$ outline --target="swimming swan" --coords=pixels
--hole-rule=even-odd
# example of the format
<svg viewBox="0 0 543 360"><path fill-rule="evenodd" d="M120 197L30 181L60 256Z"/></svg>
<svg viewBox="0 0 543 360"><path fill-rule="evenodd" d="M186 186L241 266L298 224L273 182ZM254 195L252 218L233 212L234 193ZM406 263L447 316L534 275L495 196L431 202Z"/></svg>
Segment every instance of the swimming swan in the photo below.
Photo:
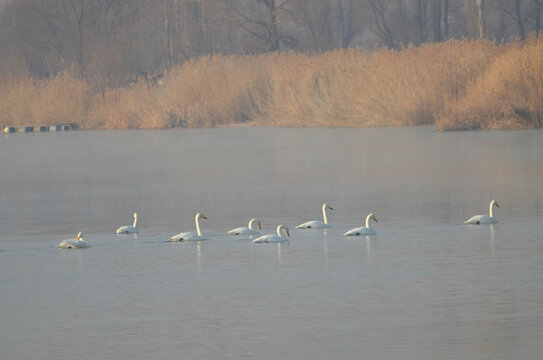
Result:
<svg viewBox="0 0 543 360"><path fill-rule="evenodd" d="M116 231L117 234L130 233L139 233L139 231L137 227L137 213L134 213L133 215L134 221L132 226L128 225L129 226L123 226L119 227Z"/></svg>
<svg viewBox="0 0 543 360"><path fill-rule="evenodd" d="M207 219L207 217L201 213L197 213L195 216L195 220L197 233L191 232L187 232L178 234L168 239L173 242L192 241L196 241L205 240L206 238L202 235L199 224L199 219Z"/></svg>
<svg viewBox="0 0 543 360"><path fill-rule="evenodd" d="M76 239L70 239L62 241L61 243L56 246L57 248L62 249L82 248L86 248L90 247L90 244L86 242L86 241L82 239L82 232L79 232Z"/></svg>
<svg viewBox="0 0 543 360"><path fill-rule="evenodd" d="M493 207L496 206L496 207L500 207L496 201L492 200L490 204L490 206L489 215L478 215L474 216L466 221L464 222L467 224L488 224L497 223L497 221L495 217L494 216L494 211Z"/></svg>
<svg viewBox="0 0 543 360"><path fill-rule="evenodd" d="M255 229L253 229L253 225L256 221L259 229L261 229L261 221L255 218L253 218L249 220L248 227L241 227L231 230L227 232L227 235L257 235L261 233Z"/></svg>
<svg viewBox="0 0 543 360"><path fill-rule="evenodd" d="M328 228L332 227L332 226L328 224L327 216L326 212L326 208L333 210L333 208L327 204L326 203L322 205L323 218L324 222L320 221L309 221L304 223L297 226L295 227L298 229L323 228Z"/></svg>
<svg viewBox="0 0 543 360"><path fill-rule="evenodd" d="M284 242L288 241L287 235L288 236L290 236L289 230L287 226L282 225L278 225L277 230L276 229L277 235L264 235L257 238L252 241L254 243L269 243ZM284 236L283 237L283 232L286 233L287 236Z"/></svg>
<svg viewBox="0 0 543 360"><path fill-rule="evenodd" d="M370 213L367 217L365 227L362 227L354 228L348 231L344 234L344 236L348 236L367 235L375 235L376 233L374 229L370 227L369 223L372 218L375 222L378 222L374 214Z"/></svg>

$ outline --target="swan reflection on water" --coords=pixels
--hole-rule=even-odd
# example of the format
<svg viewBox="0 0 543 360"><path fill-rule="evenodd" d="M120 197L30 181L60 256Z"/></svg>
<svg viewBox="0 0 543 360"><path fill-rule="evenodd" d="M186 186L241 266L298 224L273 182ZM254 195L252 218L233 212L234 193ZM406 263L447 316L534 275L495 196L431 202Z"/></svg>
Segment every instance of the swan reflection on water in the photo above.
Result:
<svg viewBox="0 0 543 360"><path fill-rule="evenodd" d="M196 253L197 269L198 273L201 273L202 269L202 264L201 260L202 256L201 247L201 241L198 241L196 245Z"/></svg>
<svg viewBox="0 0 543 360"><path fill-rule="evenodd" d="M490 235L491 253L492 257L494 257L495 247L495 233L494 224L491 224L490 227Z"/></svg>
<svg viewBox="0 0 543 360"><path fill-rule="evenodd" d="M368 235L366 235L366 254L368 257L371 256L372 246L372 238Z"/></svg>

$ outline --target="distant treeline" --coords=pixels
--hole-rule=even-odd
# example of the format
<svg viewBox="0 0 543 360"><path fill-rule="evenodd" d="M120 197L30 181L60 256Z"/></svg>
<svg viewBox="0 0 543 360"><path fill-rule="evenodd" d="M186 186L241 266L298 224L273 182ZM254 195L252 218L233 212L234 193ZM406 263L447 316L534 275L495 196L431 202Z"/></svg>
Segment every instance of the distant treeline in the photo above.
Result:
<svg viewBox="0 0 543 360"><path fill-rule="evenodd" d="M402 50L388 49L369 51L354 48L311 54L276 52L267 54L238 56L212 55L189 60L158 77L144 74L124 87L99 89L82 79L76 71L66 70L48 79L5 75L0 78L0 125L46 125L58 123L76 123L83 129L100 129L198 127L231 126L242 124L261 126L342 126L347 127L370 126L404 126L434 124L439 130L540 128L543 124L543 38L533 35L526 40L500 45L484 40L450 40L445 42L408 47Z"/></svg>
<svg viewBox="0 0 543 360"><path fill-rule="evenodd" d="M446 41L478 38L492 41L498 44L519 40L523 41L530 35L543 29L543 0L129 0L0 0L0 73L39 78L50 78L68 69L99 90L124 86L145 74L163 74L191 59L219 53L230 55L253 55L276 52L318 53L355 47L370 50L377 48L404 49L411 44L415 46Z"/></svg>

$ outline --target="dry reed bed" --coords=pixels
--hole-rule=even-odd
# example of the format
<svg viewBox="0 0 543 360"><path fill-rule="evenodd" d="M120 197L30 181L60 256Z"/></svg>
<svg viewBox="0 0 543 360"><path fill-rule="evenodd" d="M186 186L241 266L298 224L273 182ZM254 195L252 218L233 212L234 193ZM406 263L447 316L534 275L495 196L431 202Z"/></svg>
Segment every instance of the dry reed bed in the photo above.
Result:
<svg viewBox="0 0 543 360"><path fill-rule="evenodd" d="M383 49L369 52L358 49L340 50L315 55L278 53L255 56L211 56L191 60L172 70L160 85L140 81L133 86L93 93L91 85L66 72L48 80L18 79L6 76L0 78L0 125L45 125L62 122L75 122L82 128L116 129L131 128L209 127L241 124L291 126L397 126L435 124L438 129L514 128L541 127L543 120L543 40L534 37L522 43L497 46L485 41L456 41L412 47L399 51Z"/></svg>
<svg viewBox="0 0 543 360"><path fill-rule="evenodd" d="M500 53L478 77L468 83L465 96L460 97L447 103L443 110L436 117L436 128L440 130L479 129L502 129L541 128L543 124L543 38L532 37L523 43L512 44L501 49Z"/></svg>

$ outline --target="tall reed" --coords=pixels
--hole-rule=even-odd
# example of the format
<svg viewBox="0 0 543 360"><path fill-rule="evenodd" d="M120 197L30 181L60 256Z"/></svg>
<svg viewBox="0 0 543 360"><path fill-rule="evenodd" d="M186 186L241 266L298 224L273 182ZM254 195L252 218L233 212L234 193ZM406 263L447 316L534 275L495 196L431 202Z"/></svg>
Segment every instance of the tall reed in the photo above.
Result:
<svg viewBox="0 0 543 360"><path fill-rule="evenodd" d="M398 50L378 49L371 51L356 49L339 50L318 54L274 53L255 56L230 56L216 55L190 60L172 70L157 82L141 79L133 85L99 92L91 90L90 85L67 72L48 80L36 80L6 76L0 77L0 125L35 125L74 121L82 128L112 129L135 128L205 127L243 125L265 125L307 127L316 126L403 126L435 124L438 129L512 128L542 127L543 101L543 37L533 37L524 42L498 46L486 41L475 40L451 41Z"/></svg>
<svg viewBox="0 0 543 360"><path fill-rule="evenodd" d="M436 122L436 128L442 130L473 129L502 129L539 128L543 126L543 40L532 37L524 42L507 45L487 68L475 79L468 84L465 96L455 99L447 103Z"/></svg>

